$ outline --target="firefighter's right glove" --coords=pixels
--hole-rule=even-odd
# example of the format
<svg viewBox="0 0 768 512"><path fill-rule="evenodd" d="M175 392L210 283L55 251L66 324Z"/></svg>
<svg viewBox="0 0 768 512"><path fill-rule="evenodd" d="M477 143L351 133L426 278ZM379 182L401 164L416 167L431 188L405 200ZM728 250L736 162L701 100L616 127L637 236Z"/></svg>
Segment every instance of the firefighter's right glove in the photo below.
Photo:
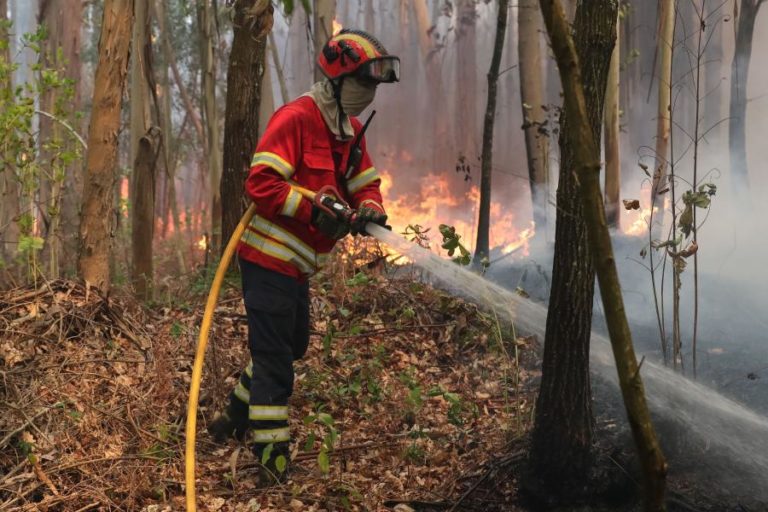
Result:
<svg viewBox="0 0 768 512"><path fill-rule="evenodd" d="M370 235L366 232L365 227L369 222L375 224L391 229L386 224L388 216L378 209L373 207L363 206L358 210L351 223L351 233L356 236L359 234L366 236Z"/></svg>
<svg viewBox="0 0 768 512"><path fill-rule="evenodd" d="M312 225L316 227L323 235L334 240L338 240L349 234L350 230L349 224L329 214L314 204L312 207Z"/></svg>

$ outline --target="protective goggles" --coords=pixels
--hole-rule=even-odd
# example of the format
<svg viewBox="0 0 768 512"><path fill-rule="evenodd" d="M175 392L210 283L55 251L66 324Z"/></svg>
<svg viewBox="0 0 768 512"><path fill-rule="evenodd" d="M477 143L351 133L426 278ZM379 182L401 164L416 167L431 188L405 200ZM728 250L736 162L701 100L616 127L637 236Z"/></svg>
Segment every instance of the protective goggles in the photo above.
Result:
<svg viewBox="0 0 768 512"><path fill-rule="evenodd" d="M370 60L361 65L356 74L361 77L380 82L387 83L398 82L400 79L400 61L398 57L392 56L386 56Z"/></svg>

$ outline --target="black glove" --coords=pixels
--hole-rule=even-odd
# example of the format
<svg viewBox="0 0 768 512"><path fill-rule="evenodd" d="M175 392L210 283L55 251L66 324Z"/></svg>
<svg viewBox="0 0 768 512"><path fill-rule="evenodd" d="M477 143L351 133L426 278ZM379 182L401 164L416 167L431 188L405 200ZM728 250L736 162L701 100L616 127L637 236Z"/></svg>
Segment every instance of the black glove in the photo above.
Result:
<svg viewBox="0 0 768 512"><path fill-rule="evenodd" d="M323 235L334 240L338 240L350 233L350 227L346 222L342 221L335 217L330 215L320 208L313 204L312 209L312 225L316 227Z"/></svg>
<svg viewBox="0 0 768 512"><path fill-rule="evenodd" d="M371 207L363 206L358 210L351 223L351 233L356 236L356 235L361 234L365 236L369 236L365 229L366 224L370 222L385 227L388 216L384 213Z"/></svg>

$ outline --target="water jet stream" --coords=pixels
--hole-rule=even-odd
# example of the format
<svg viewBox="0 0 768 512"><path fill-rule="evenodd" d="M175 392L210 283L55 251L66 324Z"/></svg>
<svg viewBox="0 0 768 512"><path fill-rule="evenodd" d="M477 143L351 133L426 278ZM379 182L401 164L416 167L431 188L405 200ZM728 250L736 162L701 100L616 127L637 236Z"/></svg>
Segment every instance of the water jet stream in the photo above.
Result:
<svg viewBox="0 0 768 512"><path fill-rule="evenodd" d="M672 421L699 445L706 448L701 461L696 462L696 467L708 469L722 481L726 480L731 491L743 492L751 498L768 499L768 419L745 406L654 362L645 360L641 372L648 401L655 418ZM522 332L535 335L543 342L546 322L547 309L472 272L421 247L382 227L369 224L366 228L369 233L395 250L411 259L413 263L433 276L448 291L464 297L497 314L502 321L512 323ZM593 333L591 339L591 367L593 372L606 380L618 385L610 341L604 336ZM671 474L675 472L675 461L671 460Z"/></svg>

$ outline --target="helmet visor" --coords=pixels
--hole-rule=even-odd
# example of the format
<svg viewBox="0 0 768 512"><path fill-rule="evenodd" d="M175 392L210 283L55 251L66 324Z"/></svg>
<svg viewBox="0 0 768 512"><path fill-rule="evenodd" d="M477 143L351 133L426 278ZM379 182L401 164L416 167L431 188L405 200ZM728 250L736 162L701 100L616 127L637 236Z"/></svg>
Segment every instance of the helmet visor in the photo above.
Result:
<svg viewBox="0 0 768 512"><path fill-rule="evenodd" d="M387 83L398 82L400 79L400 61L398 57L390 56L387 56L365 62L360 68L359 73L360 76L379 82Z"/></svg>

